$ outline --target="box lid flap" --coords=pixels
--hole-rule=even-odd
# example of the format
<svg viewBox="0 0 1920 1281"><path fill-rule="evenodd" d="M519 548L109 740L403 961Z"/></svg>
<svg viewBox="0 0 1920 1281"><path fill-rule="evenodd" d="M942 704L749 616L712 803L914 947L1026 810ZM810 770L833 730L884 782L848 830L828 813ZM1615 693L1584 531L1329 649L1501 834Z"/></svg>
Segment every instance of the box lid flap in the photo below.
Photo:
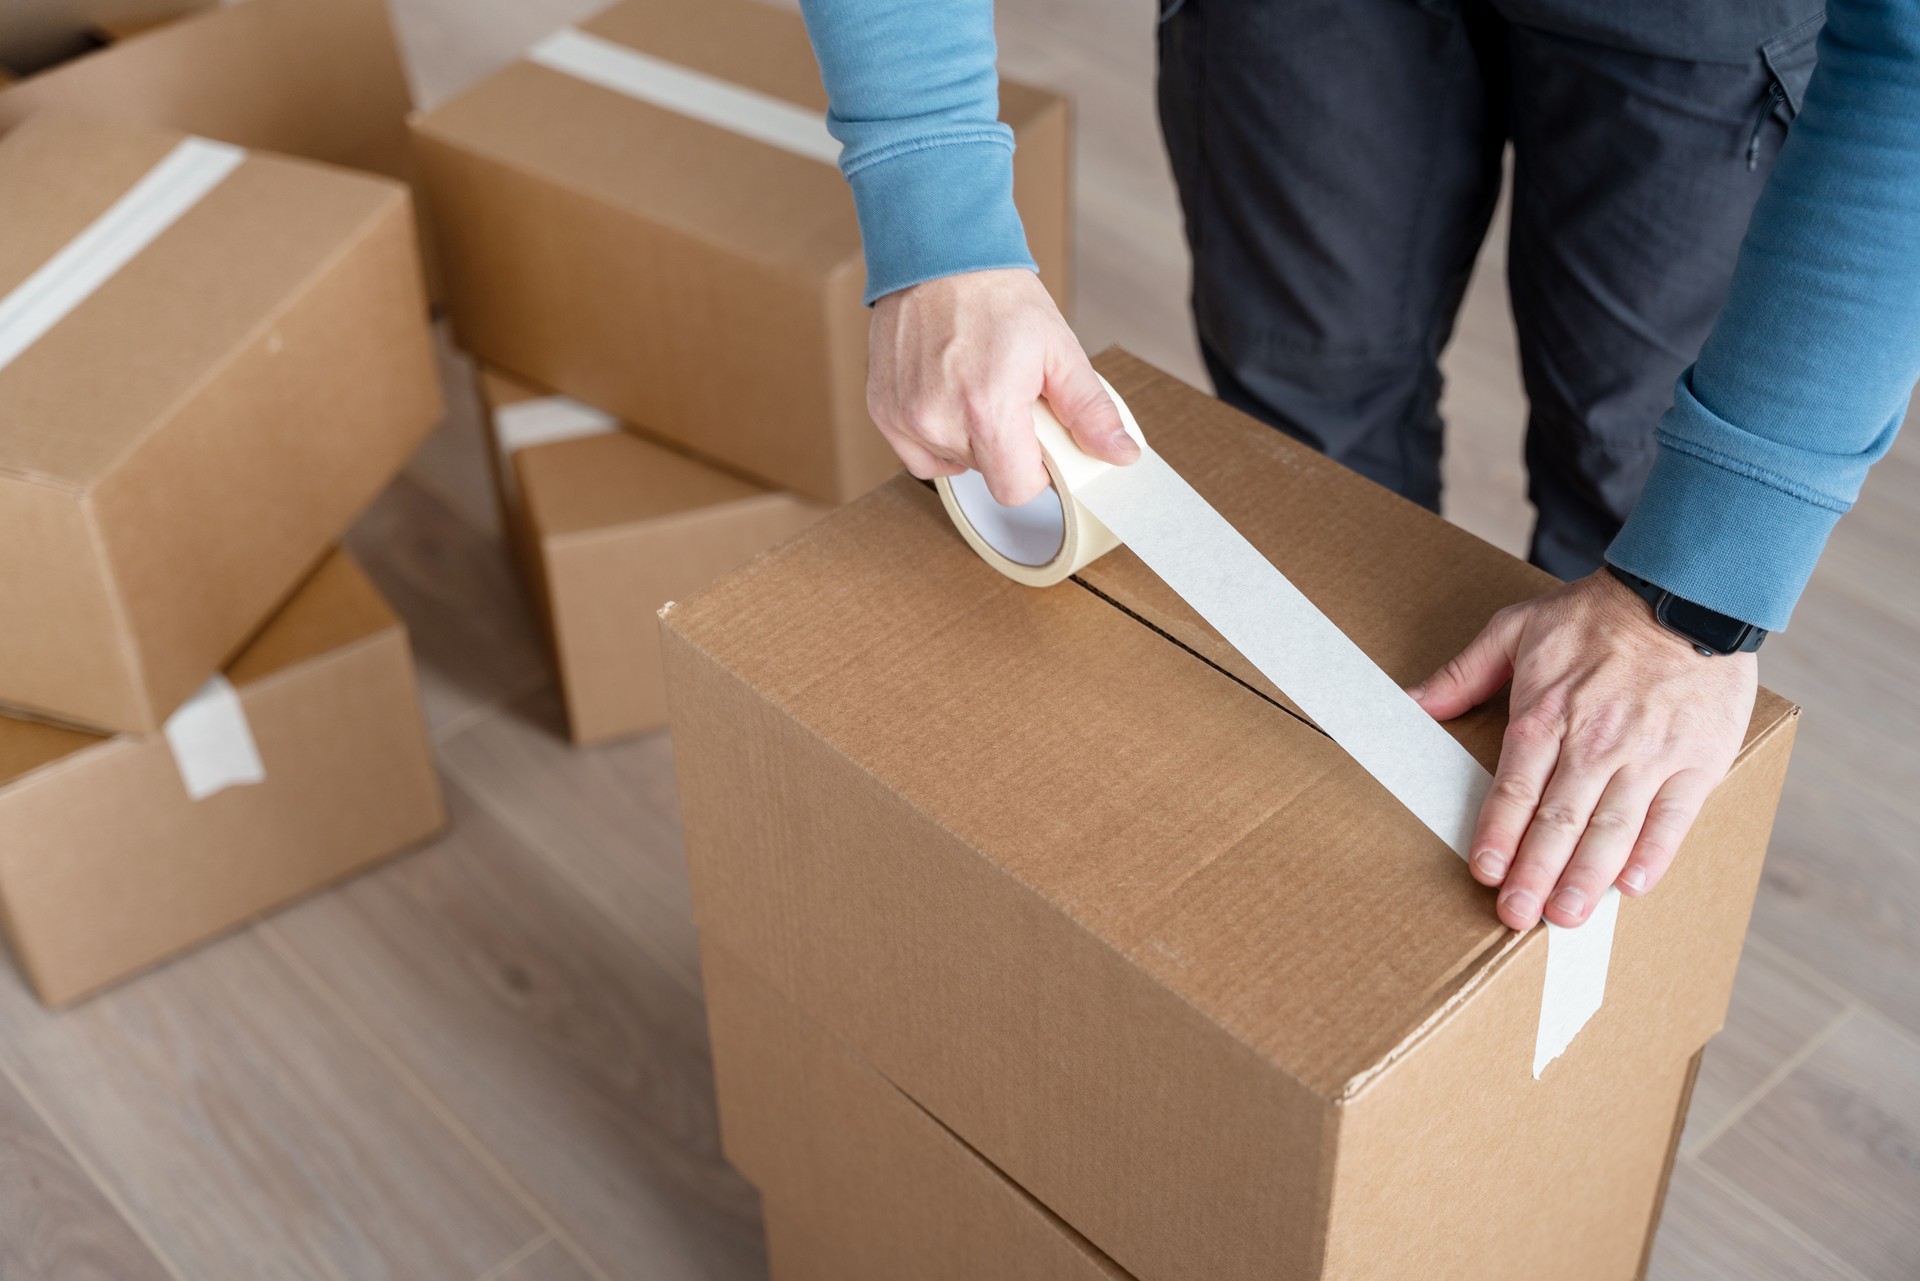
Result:
<svg viewBox="0 0 1920 1281"><path fill-rule="evenodd" d="M85 490L215 375L243 346L269 330L274 317L313 278L406 197L402 188L386 180L281 157L253 153L0 371L0 474L76 490ZM152 170L182 139L166 131L49 113L34 117L0 142L0 299L9 295Z"/></svg>
<svg viewBox="0 0 1920 1281"><path fill-rule="evenodd" d="M531 525L541 536L563 536L659 521L724 504L769 497L770 491L623 431L528 447L516 454L514 460Z"/></svg>
<svg viewBox="0 0 1920 1281"><path fill-rule="evenodd" d="M1235 669L1234 656L1123 551L1109 556L1076 581L1037 591L1004 579L967 551L931 494L904 478L889 484L668 614L667 626L1274 1065L1331 1098L1384 1061L1513 937L1494 917L1491 898L1449 850L1327 738ZM1192 483L1397 677L1416 679L1466 641L1492 608L1537 593L1545 580L1508 557L1124 355L1110 352L1097 363L1128 399L1149 438ZM1485 762L1497 752L1502 711L1495 707L1463 721L1458 730Z"/></svg>

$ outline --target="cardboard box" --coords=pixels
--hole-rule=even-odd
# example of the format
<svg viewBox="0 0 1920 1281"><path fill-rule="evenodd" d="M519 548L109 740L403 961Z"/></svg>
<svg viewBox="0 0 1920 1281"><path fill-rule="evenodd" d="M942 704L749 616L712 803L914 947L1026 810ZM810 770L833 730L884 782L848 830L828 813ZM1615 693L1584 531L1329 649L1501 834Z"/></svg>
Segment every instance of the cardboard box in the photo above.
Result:
<svg viewBox="0 0 1920 1281"><path fill-rule="evenodd" d="M93 0L74 19L121 41L50 68L0 92L0 134L45 111L74 112L144 124L370 171L410 183L415 169L405 124L412 102L384 0L244 0L162 20L191 6L184 4L116 4Z"/></svg>
<svg viewBox="0 0 1920 1281"><path fill-rule="evenodd" d="M99 737L39 722L0 719L0 920L33 988L50 1004L68 1003L434 834L445 823L432 751L423 725L405 629L357 567L338 552L329 558L227 670L264 777L193 798L188 783L203 791L208 746L174 748L181 721L166 735Z"/></svg>
<svg viewBox="0 0 1920 1281"><path fill-rule="evenodd" d="M1658 892L1621 908L1604 1006L1538 1081L1531 1074L1548 938L1506 931L1460 861L1339 749L1244 676L1244 664L1125 549L1046 591L1017 586L973 557L923 486L889 484L664 616L672 723L697 917L705 939L738 954L913 1099L1140 1280L1407 1277L1621 1281L1637 1274L1695 1054L1722 1022L1798 712L1771 692L1760 695L1746 745ZM1420 679L1465 643L1496 607L1537 594L1551 579L1131 358L1110 352L1097 361L1167 460L1398 681ZM1485 765L1495 762L1505 709L1495 704L1451 727Z"/></svg>
<svg viewBox="0 0 1920 1281"><path fill-rule="evenodd" d="M398 470L439 417L440 396L405 188L388 180L276 156L252 153L44 333L0 365L0 621L0 704L101 729L148 732L236 652ZM0 299L28 296L21 288L121 201L160 163L179 158L177 134L49 114L0 137Z"/></svg>
<svg viewBox="0 0 1920 1281"><path fill-rule="evenodd" d="M1123 1271L816 1024L810 1023L764 980L723 948L707 947L702 959L725 1153L763 1195L774 1281L1127 1281Z"/></svg>
<svg viewBox="0 0 1920 1281"><path fill-rule="evenodd" d="M792 494L767 490L630 433L605 416L483 368L480 391L492 434L494 474L508 536L538 605L556 657L572 738L581 745L659 728L667 723L657 612L664 603L697 591L744 561L817 520L827 508ZM529 409L577 435L510 450L512 422L540 422L524 416Z"/></svg>
<svg viewBox="0 0 1920 1281"><path fill-rule="evenodd" d="M0 11L0 60L17 72L41 69L94 48L105 28L116 29L170 20L194 9L207 7L218 0L10 0Z"/></svg>
<svg viewBox="0 0 1920 1281"><path fill-rule="evenodd" d="M445 279L447 309L463 346L493 364L585 402L767 484L836 503L857 496L899 468L864 409L867 312L861 304L864 276L854 204L830 156L800 154L530 61L520 61L415 121L414 129ZM800 109L818 132L827 102L800 17L748 0L631 0L578 25L588 36L698 75L751 90ZM1017 133L1016 193L1043 279L1064 300L1068 273L1068 117L1064 99L1003 81L1001 114Z"/></svg>

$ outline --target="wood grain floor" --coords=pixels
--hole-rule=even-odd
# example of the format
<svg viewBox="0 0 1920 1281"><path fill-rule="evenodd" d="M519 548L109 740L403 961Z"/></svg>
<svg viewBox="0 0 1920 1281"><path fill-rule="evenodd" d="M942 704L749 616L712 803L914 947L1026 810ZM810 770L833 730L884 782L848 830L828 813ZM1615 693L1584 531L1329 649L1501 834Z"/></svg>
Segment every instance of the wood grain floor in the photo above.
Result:
<svg viewBox="0 0 1920 1281"><path fill-rule="evenodd" d="M446 839L61 1016L41 1011L10 969L0 973L0 1281L268 1281L612 1281L753 1281L765 1277L756 1196L719 1158L668 743L660 735L583 753L561 743L552 684L500 543L465 370L449 353L450 420L352 534L352 546L411 624L455 822ZM1728 1027L1707 1054L1652 1270L1661 1281L1911 1281L1920 1276L1920 856L1920 439L1908 437L1874 474L1859 510L1841 525L1793 630L1767 646L1763 678L1808 709ZM1090 348L1117 342L1191 380L1202 381L1183 307L1186 265L1154 123L1148 7L1100 0L1002 0L1003 64L1012 75L1068 90L1079 101L1079 329ZM1524 542L1519 390L1497 240L1485 254L1448 361L1449 516L1510 550ZM394 0L420 99L435 102L598 0Z"/></svg>

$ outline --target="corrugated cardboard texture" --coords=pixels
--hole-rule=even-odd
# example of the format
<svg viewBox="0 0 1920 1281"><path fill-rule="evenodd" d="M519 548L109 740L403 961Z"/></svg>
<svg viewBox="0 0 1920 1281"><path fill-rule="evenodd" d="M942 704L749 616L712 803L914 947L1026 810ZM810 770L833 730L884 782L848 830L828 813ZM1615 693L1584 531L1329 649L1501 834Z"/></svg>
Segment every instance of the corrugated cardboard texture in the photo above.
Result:
<svg viewBox="0 0 1920 1281"><path fill-rule="evenodd" d="M703 950L703 967L726 1154L764 1194L773 1281L1128 1281L1124 1272L816 1024L812 1024L750 968L720 947Z"/></svg>
<svg viewBox="0 0 1920 1281"><path fill-rule="evenodd" d="M153 26L155 19L188 5L91 5L96 27L120 21L133 28L134 38L43 72L0 93L0 133L41 111L77 111L381 173L408 182L415 169L405 122L412 103L383 0L243 0Z"/></svg>
<svg viewBox="0 0 1920 1281"><path fill-rule="evenodd" d="M1205 633L1151 625L1175 612L1118 568L1043 592L1014 585L971 556L926 490L903 481L883 488L666 616L669 687L697 914L707 936L737 951L949 1127L1142 1279L1397 1276L1379 1242L1445 1259L1456 1222L1504 1220L1624 1239L1637 1261L1641 1228L1619 1222L1621 1205L1652 1208L1682 1066L1721 1022L1791 736L1792 708L1765 695L1748 748L1658 894L1624 906L1606 1007L1540 1082L1529 1074L1547 940L1506 932L1461 863L1326 738L1212 661ZM1411 504L1335 474L1310 453L1117 352L1098 361L1181 472L1396 674L1465 643L1492 608L1537 592L1540 578ZM1583 1166L1501 1127L1512 1115L1552 1116L1551 1135L1600 1154ZM1619 1089L1646 1091L1659 1120L1642 1132L1619 1122ZM1524 1251L1505 1250L1462 1276L1536 1278ZM1451 1147L1405 1121L1443 1097ZM1500 727L1497 707L1462 727L1488 761ZM1620 1281L1609 1255L1554 1275ZM1381 1198L1386 1160L1416 1171ZM1302 533L1320 518L1348 529L1342 540ZM1463 1045L1502 1067L1475 1077Z"/></svg>
<svg viewBox="0 0 1920 1281"><path fill-rule="evenodd" d="M830 501L854 498L899 466L866 415L864 278L852 200L836 168L521 61L415 121L415 131L446 280L448 309L463 345L488 361L609 411L645 430L773 485ZM748 0L632 0L579 25L596 35L818 111L827 105L800 17ZM1006 83L1001 106L1020 143L1016 192L1045 280L1065 299L1068 269L1068 127L1062 99Z"/></svg>
<svg viewBox="0 0 1920 1281"><path fill-rule="evenodd" d="M429 836L444 824L437 776L421 717L405 629L353 562L332 555L229 669L266 769L266 781L189 801L167 742L158 735L105 739L39 723L0 718L0 920L35 990L52 1005L74 1000Z"/></svg>
<svg viewBox="0 0 1920 1281"><path fill-rule="evenodd" d="M666 602L694 593L751 557L813 523L828 509L794 494L766 490L627 431L527 447L512 455L519 509L499 490L508 528L543 614L559 670L572 738L583 744L660 728L667 720L657 612ZM489 411L540 393L490 371L482 376L482 397Z"/></svg>
<svg viewBox="0 0 1920 1281"><path fill-rule="evenodd" d="M358 513L396 473L439 415L440 398L404 189L386 180L257 153L0 374L0 618L33 621L0 628L0 703L102 729L149 731L238 650ZM176 143L175 134L72 117L41 116L0 141L0 295L11 290L119 197Z"/></svg>

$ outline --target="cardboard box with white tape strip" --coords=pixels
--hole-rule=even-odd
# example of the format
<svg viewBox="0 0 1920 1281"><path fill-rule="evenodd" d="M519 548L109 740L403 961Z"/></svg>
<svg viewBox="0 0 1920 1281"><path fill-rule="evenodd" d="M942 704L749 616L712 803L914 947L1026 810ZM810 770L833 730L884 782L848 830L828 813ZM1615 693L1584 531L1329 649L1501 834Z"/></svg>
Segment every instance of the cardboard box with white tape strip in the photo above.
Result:
<svg viewBox="0 0 1920 1281"><path fill-rule="evenodd" d="M1122 1270L779 994L726 949L709 945L702 955L724 1151L763 1195L773 1281L1128 1281Z"/></svg>
<svg viewBox="0 0 1920 1281"><path fill-rule="evenodd" d="M172 129L259 150L279 152L371 171L411 183L415 166L405 123L412 102L384 0L243 0L225 5L191 4L183 0L58 0L41 8L40 21L16 36L22 42L84 50L86 29L114 42L54 65L0 92L0 134L40 112L67 111Z"/></svg>
<svg viewBox="0 0 1920 1281"><path fill-rule="evenodd" d="M664 617L673 729L697 916L705 939L735 953L942 1123L1140 1280L1405 1277L1626 1281L1637 1274L1678 1132L1692 1061L1722 1022L1796 722L1791 704L1762 692L1744 749L1657 892L1621 906L1602 1006L1536 1079L1549 938L1506 931L1456 855L1124 547L1047 589L1017 585L975 557L925 488L897 481L845 509ZM1397 682L1419 680L1464 645L1496 609L1551 585L1540 573L1120 352L1097 361L1163 458ZM1497 702L1448 726L1484 766L1495 762L1505 713Z"/></svg>
<svg viewBox="0 0 1920 1281"><path fill-rule="evenodd" d="M414 121L422 172L446 281L446 304L461 343L480 357L766 483L830 502L853 498L896 471L899 464L866 415L864 274L855 211L824 124L825 95L800 17L750 0L631 0L558 34L517 63ZM1068 290L1068 118L1063 98L1003 81L1002 116L1016 133L1015 194L1043 279L1064 304Z"/></svg>
<svg viewBox="0 0 1920 1281"><path fill-rule="evenodd" d="M739 564L817 520L828 509L794 494L768 490L621 429L611 418L574 401L552 396L490 370L480 374L496 483L508 535L538 605L559 671L571 736L582 745L660 728L667 720L656 611L670 600L697 591Z"/></svg>
<svg viewBox="0 0 1920 1281"><path fill-rule="evenodd" d="M405 628L357 566L334 552L225 672L171 718L164 733L104 738L42 723L0 717L0 925L36 991L51 1005L70 1002L433 835L445 823L438 780L420 710Z"/></svg>
<svg viewBox="0 0 1920 1281"><path fill-rule="evenodd" d="M45 114L0 141L0 497L0 705L99 729L150 732L244 644L410 455L440 416L440 396L405 188L385 179L151 129Z"/></svg>

